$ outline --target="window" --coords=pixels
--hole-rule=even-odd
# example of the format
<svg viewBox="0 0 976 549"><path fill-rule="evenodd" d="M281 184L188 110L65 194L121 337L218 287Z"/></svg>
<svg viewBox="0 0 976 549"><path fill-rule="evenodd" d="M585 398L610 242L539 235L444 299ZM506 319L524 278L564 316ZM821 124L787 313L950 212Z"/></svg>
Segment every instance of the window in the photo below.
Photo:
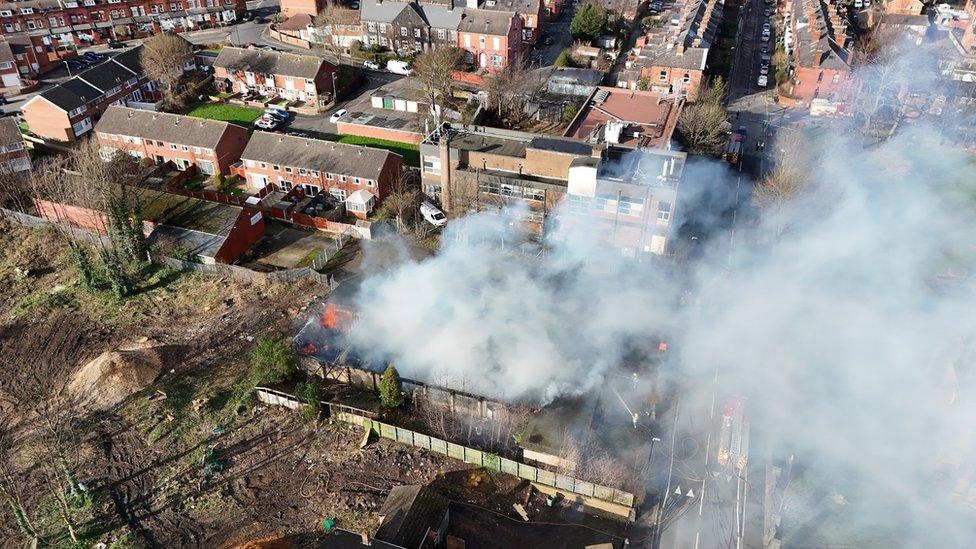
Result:
<svg viewBox="0 0 976 549"><path fill-rule="evenodd" d="M345 190L337 188L329 188L329 194L333 197L340 201L345 201L346 195Z"/></svg>
<svg viewBox="0 0 976 549"><path fill-rule="evenodd" d="M200 147L193 146L193 152L196 154L202 154Z"/></svg>
<svg viewBox="0 0 976 549"><path fill-rule="evenodd" d="M311 79L305 79L306 86L307 85L313 85L314 83L315 82Z"/></svg>
<svg viewBox="0 0 976 549"><path fill-rule="evenodd" d="M187 145L183 145L182 148L182 149L184 152L188 152L189 151L189 147Z"/></svg>
<svg viewBox="0 0 976 549"><path fill-rule="evenodd" d="M423 158L423 172L437 175L441 173L441 165L440 158L435 156L426 156L426 154Z"/></svg>
<svg viewBox="0 0 976 549"><path fill-rule="evenodd" d="M670 219L671 211L671 204L668 202L664 202L662 201L658 203L658 207L657 216L658 224L667 224Z"/></svg>
<svg viewBox="0 0 976 549"><path fill-rule="evenodd" d="M7 17L12 16L12 11L8 10L0 10L0 16L2 16Z"/></svg>
<svg viewBox="0 0 976 549"><path fill-rule="evenodd" d="M376 184L375 181L370 179L371 180L366 180L366 186L371 187L375 187Z"/></svg>
<svg viewBox="0 0 976 549"><path fill-rule="evenodd" d="M280 166L278 165L273 165L272 169L275 171L280 171Z"/></svg>
<svg viewBox="0 0 976 549"><path fill-rule="evenodd" d="M486 37L483 35L479 37L479 45L481 49L484 49L485 47L486 41Z"/></svg>
<svg viewBox="0 0 976 549"><path fill-rule="evenodd" d="M408 35L408 29L405 27L401 27L401 33L400 33L402 37L407 37Z"/></svg>
<svg viewBox="0 0 976 549"><path fill-rule="evenodd" d="M495 51L497 51L501 49L500 41L500 37L493 37L492 42L492 46Z"/></svg>
<svg viewBox="0 0 976 549"><path fill-rule="evenodd" d="M325 176L327 180L328 179L333 179L333 175L332 173L326 172Z"/></svg>
<svg viewBox="0 0 976 549"><path fill-rule="evenodd" d="M178 4L176 3L170 3L170 11L178 11Z"/></svg>
<svg viewBox="0 0 976 549"><path fill-rule="evenodd" d="M292 182L279 177L278 185L280 190L286 191L290 191L292 187Z"/></svg>
<svg viewBox="0 0 976 549"><path fill-rule="evenodd" d="M418 27L414 29L414 37L417 38L421 38L421 29Z"/></svg>
<svg viewBox="0 0 976 549"><path fill-rule="evenodd" d="M601 194L594 197L594 205L596 209L612 213L616 211L617 207L617 197L612 195Z"/></svg>
<svg viewBox="0 0 976 549"><path fill-rule="evenodd" d="M542 201L545 199L545 191L541 189L530 188L524 186L523 191L524 198L529 200Z"/></svg>
<svg viewBox="0 0 976 549"><path fill-rule="evenodd" d="M13 31L13 25L9 23L6 23L4 26L4 30L9 33L12 33Z"/></svg>
<svg viewBox="0 0 976 549"><path fill-rule="evenodd" d="M446 33L445 29L438 29L437 34L439 40L445 40L446 36Z"/></svg>
<svg viewBox="0 0 976 549"><path fill-rule="evenodd" d="M173 150L177 150L177 146L178 145L170 143L170 149Z"/></svg>
<svg viewBox="0 0 976 549"><path fill-rule="evenodd" d="M84 0L84 5L87 6L94 6L95 4L95 0Z"/></svg>
<svg viewBox="0 0 976 549"><path fill-rule="evenodd" d="M522 197L522 188L519 186L508 184L500 184L500 194L504 196L515 197Z"/></svg>
<svg viewBox="0 0 976 549"><path fill-rule="evenodd" d="M260 165L260 166L262 169L266 169L267 168L267 164L265 162L261 162Z"/></svg>
<svg viewBox="0 0 976 549"><path fill-rule="evenodd" d="M356 177L353 180L353 181L356 185L360 185L360 178Z"/></svg>
<svg viewBox="0 0 976 549"><path fill-rule="evenodd" d="M663 69L662 69L659 74L659 79L662 81L666 81L667 79L667 71Z"/></svg>
<svg viewBox="0 0 976 549"><path fill-rule="evenodd" d="M307 170L303 168L299 168L299 174L302 175L307 175Z"/></svg>
<svg viewBox="0 0 976 549"><path fill-rule="evenodd" d="M467 49L471 47L471 36L469 35L465 35L464 38L464 45Z"/></svg>
<svg viewBox="0 0 976 549"><path fill-rule="evenodd" d="M318 171L312 170L311 173L312 176L317 178L320 175Z"/></svg>
<svg viewBox="0 0 976 549"><path fill-rule="evenodd" d="M384 23L380 23L379 28L380 32L382 33L386 33L387 31L387 25Z"/></svg>
<svg viewBox="0 0 976 549"><path fill-rule="evenodd" d="M28 20L27 23L27 28L29 29L33 29L37 28L37 26L34 20Z"/></svg>
<svg viewBox="0 0 976 549"><path fill-rule="evenodd" d="M686 84L690 83L691 79L690 74L688 73L686 73L683 75L682 82Z"/></svg>
<svg viewBox="0 0 976 549"><path fill-rule="evenodd" d="M21 8L21 14L31 14L33 13L33 9L31 8Z"/></svg>
<svg viewBox="0 0 976 549"><path fill-rule="evenodd" d="M290 174L294 172L293 171L292 167L287 167L287 165L284 169L285 173L286 173Z"/></svg>
<svg viewBox="0 0 976 549"><path fill-rule="evenodd" d="M371 22L368 22L367 24L367 28L369 32L375 32L376 28L375 23Z"/></svg>
<svg viewBox="0 0 976 549"><path fill-rule="evenodd" d="M584 213L588 211L590 207L590 201L588 197L575 195L568 195L569 203L569 211L575 213Z"/></svg>
<svg viewBox="0 0 976 549"><path fill-rule="evenodd" d="M57 24L57 19L54 17L49 17L48 21L50 26L52 27L56 27L58 23Z"/></svg>
<svg viewBox="0 0 976 549"><path fill-rule="evenodd" d="M640 215L643 209L643 199L626 197L619 197L619 208L618 210L621 215L631 215L636 216Z"/></svg>
<svg viewBox="0 0 976 549"><path fill-rule="evenodd" d="M502 56L495 54L494 53L491 57L491 61L492 65L496 67L500 67L502 64L503 59Z"/></svg>
<svg viewBox="0 0 976 549"><path fill-rule="evenodd" d="M840 75L839 73L835 73L832 78L832 82L836 84L837 83L838 83L840 79Z"/></svg>

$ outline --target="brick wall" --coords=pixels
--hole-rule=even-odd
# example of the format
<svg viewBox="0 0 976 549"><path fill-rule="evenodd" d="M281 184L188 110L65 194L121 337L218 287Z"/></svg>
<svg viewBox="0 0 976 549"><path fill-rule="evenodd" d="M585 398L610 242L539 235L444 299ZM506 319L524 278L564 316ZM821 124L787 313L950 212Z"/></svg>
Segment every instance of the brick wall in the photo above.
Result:
<svg viewBox="0 0 976 549"><path fill-rule="evenodd" d="M265 233L265 223L261 212L250 208L244 208L240 214L224 243L215 255L214 260L219 263L232 263L244 253L250 249Z"/></svg>
<svg viewBox="0 0 976 549"><path fill-rule="evenodd" d="M45 138L61 141L72 141L74 137L70 122L65 112L44 100L37 100L26 103L21 111L32 133Z"/></svg>
<svg viewBox="0 0 976 549"><path fill-rule="evenodd" d="M423 135L418 131L397 130L344 122L337 122L337 132L341 135L354 135L375 138L404 143L418 144L423 140Z"/></svg>

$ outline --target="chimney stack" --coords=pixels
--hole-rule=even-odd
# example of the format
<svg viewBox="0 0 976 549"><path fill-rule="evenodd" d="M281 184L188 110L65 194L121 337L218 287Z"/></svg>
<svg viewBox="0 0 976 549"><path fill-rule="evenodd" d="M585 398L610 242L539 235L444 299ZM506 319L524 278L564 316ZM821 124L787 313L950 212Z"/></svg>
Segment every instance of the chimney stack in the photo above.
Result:
<svg viewBox="0 0 976 549"><path fill-rule="evenodd" d="M364 546L370 546L371 542L369 534L365 532L361 533L361 544Z"/></svg>

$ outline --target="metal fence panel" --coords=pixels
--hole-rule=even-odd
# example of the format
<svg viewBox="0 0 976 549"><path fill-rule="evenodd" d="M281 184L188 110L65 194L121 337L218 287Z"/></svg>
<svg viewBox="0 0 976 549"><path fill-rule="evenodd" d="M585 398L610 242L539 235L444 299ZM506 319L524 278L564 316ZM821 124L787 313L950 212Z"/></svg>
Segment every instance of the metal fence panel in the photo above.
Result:
<svg viewBox="0 0 976 549"><path fill-rule="evenodd" d="M589 482L582 481L577 479L576 481L575 492L582 495L591 497L594 496L594 484Z"/></svg>
<svg viewBox="0 0 976 549"><path fill-rule="evenodd" d="M501 470L500 457L494 454L485 452L482 456L482 462L485 467L491 470L496 472Z"/></svg>
<svg viewBox="0 0 976 549"><path fill-rule="evenodd" d="M396 437L395 440L402 443L413 445L413 432L407 429L395 428Z"/></svg>
<svg viewBox="0 0 976 549"><path fill-rule="evenodd" d="M569 491L575 491L575 485L574 478L565 475L557 474L555 476L555 486L558 488Z"/></svg>
<svg viewBox="0 0 976 549"><path fill-rule="evenodd" d="M483 463L483 453L480 451L465 447L464 447L464 456L463 460L466 462L481 466Z"/></svg>
<svg viewBox="0 0 976 549"><path fill-rule="evenodd" d="M519 462L518 467L517 476L532 481L537 481L538 475L538 469L532 466L520 463Z"/></svg>
<svg viewBox="0 0 976 549"><path fill-rule="evenodd" d="M555 486L555 473L547 471L541 469L537 469L537 481L544 484L551 486Z"/></svg>
<svg viewBox="0 0 976 549"><path fill-rule="evenodd" d="M417 433L413 433L413 441L414 445L426 449L431 449L431 437Z"/></svg>
<svg viewBox="0 0 976 549"><path fill-rule="evenodd" d="M443 440L431 437L430 440L430 449L435 452L446 455L448 452L447 447L447 443Z"/></svg>
<svg viewBox="0 0 976 549"><path fill-rule="evenodd" d="M607 501L613 501L613 490L607 487L599 485L594 485L594 497Z"/></svg>
<svg viewBox="0 0 976 549"><path fill-rule="evenodd" d="M500 470L505 473L510 474L514 476L518 476L519 463L509 459L504 458L500 458Z"/></svg>
<svg viewBox="0 0 976 549"><path fill-rule="evenodd" d="M618 490L613 490L613 496L612 501L632 508L634 500L634 495L629 493Z"/></svg>
<svg viewBox="0 0 976 549"><path fill-rule="evenodd" d="M447 445L447 455L450 457L464 461L464 455L465 455L463 446L448 442Z"/></svg>

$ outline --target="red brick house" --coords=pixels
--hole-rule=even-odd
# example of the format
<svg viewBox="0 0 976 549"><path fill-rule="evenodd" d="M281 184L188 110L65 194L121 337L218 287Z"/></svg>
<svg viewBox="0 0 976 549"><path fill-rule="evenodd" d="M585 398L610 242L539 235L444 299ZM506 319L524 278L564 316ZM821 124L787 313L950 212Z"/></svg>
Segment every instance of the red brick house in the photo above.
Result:
<svg viewBox="0 0 976 549"><path fill-rule="evenodd" d="M27 171L31 169L31 162L23 136L15 119L10 117L0 118L0 175Z"/></svg>
<svg viewBox="0 0 976 549"><path fill-rule="evenodd" d="M821 0L794 0L792 23L796 42L793 51L795 69L790 83L788 99L803 105L812 105L816 100L819 110L842 113L847 111L855 87L851 64L852 52L845 47L845 24L831 5Z"/></svg>
<svg viewBox="0 0 976 549"><path fill-rule="evenodd" d="M0 3L0 34L9 35L21 33L40 38L48 45L78 45L103 43L107 41L144 36L163 30L187 30L220 25L235 21L246 9L245 0L25 0Z"/></svg>
<svg viewBox="0 0 976 549"><path fill-rule="evenodd" d="M347 210L362 219L391 192L393 183L402 174L402 159L400 155L381 149L258 131L252 135L247 147L241 155L247 190L255 192L273 183L279 191L289 191L298 185L311 197L325 191L335 198L346 203Z"/></svg>
<svg viewBox="0 0 976 549"><path fill-rule="evenodd" d="M303 14L314 16L320 12L326 5L326 0L280 0L280 12L283 17L290 18L296 15Z"/></svg>
<svg viewBox="0 0 976 549"><path fill-rule="evenodd" d="M9 43L0 39L0 88L20 88L23 84L21 78L15 55Z"/></svg>
<svg viewBox="0 0 976 549"><path fill-rule="evenodd" d="M522 24L522 39L525 44L532 44L540 35L540 24L546 15L546 10L541 0L483 0L478 7L485 10L517 13Z"/></svg>
<svg viewBox="0 0 976 549"><path fill-rule="evenodd" d="M247 129L228 122L135 109L113 105L104 114L95 129L99 145L104 157L108 158L116 151L124 151L137 158L150 158L158 163L170 161L182 170L194 165L202 174L229 173L231 165L237 162L248 141Z"/></svg>
<svg viewBox="0 0 976 549"><path fill-rule="evenodd" d="M486 70L495 71L507 66L510 60L518 59L522 53L522 18L513 12L494 11L466 8L462 14L457 33L458 39L458 47L463 50L466 62Z"/></svg>
<svg viewBox="0 0 976 549"><path fill-rule="evenodd" d="M138 200L144 220L148 245L163 247L182 247L206 264L234 262L264 235L265 226L262 214L256 210L143 188L129 188L129 200ZM35 198L35 205L40 216L54 223L62 223L93 232L104 233L107 223L104 212L81 205L56 203Z"/></svg>
<svg viewBox="0 0 976 549"><path fill-rule="evenodd" d="M76 51L72 49L58 48L45 44L42 37L32 36L25 33L0 36L0 48L9 47L22 80L26 78L34 79L62 65L62 59L77 57Z"/></svg>
<svg viewBox="0 0 976 549"><path fill-rule="evenodd" d="M321 109L331 102L337 70L335 66L320 57L267 50L226 47L221 50L214 63L215 81L219 87L241 93L252 92L267 96L277 96L314 105Z"/></svg>
<svg viewBox="0 0 976 549"><path fill-rule="evenodd" d="M105 62L78 74L66 81L42 92L26 102L21 110L31 132L41 137L59 141L73 141L90 131L103 112L111 105L128 101L156 101L161 96L154 82L150 82L144 75L139 58L141 46L122 53Z"/></svg>

